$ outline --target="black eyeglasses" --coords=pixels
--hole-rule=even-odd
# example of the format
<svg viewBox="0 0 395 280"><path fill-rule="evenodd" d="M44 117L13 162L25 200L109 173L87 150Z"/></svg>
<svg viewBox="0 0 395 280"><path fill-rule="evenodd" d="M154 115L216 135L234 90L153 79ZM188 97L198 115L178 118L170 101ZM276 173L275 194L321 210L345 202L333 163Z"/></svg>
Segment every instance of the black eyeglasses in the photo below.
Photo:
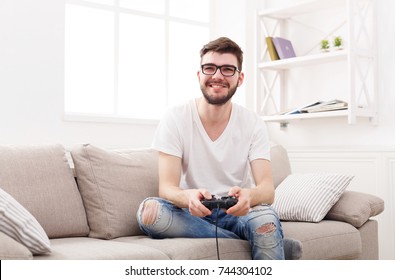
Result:
<svg viewBox="0 0 395 280"><path fill-rule="evenodd" d="M235 71L240 72L240 70L236 67L232 65L224 65L218 66L214 64L202 64L201 67L202 73L206 75L214 75L217 71L219 69L222 75L226 77L230 77L234 75L237 72Z"/></svg>

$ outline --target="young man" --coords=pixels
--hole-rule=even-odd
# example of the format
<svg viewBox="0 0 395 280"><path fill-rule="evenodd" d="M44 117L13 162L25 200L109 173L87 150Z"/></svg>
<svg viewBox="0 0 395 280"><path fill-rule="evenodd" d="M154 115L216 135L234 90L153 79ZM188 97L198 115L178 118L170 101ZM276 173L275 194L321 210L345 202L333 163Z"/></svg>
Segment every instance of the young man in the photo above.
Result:
<svg viewBox="0 0 395 280"><path fill-rule="evenodd" d="M201 68L197 74L203 96L186 104L173 108L160 123L153 141L153 147L159 151L159 198L148 198L140 206L138 217L141 229L152 238L185 237L205 238L217 236L215 221L217 217L218 238L232 238L248 240L251 246L253 259L284 259L283 236L281 225L278 216L270 206L274 199L274 188L272 179L268 138L264 122L255 114L242 107L232 103L231 99L238 87L242 85L244 78L242 70L243 52L237 44L228 38L221 37L205 45L201 51ZM217 197L226 196L237 197L238 203L229 209L217 209L210 210L202 204L201 199L211 199L213 194Z"/></svg>

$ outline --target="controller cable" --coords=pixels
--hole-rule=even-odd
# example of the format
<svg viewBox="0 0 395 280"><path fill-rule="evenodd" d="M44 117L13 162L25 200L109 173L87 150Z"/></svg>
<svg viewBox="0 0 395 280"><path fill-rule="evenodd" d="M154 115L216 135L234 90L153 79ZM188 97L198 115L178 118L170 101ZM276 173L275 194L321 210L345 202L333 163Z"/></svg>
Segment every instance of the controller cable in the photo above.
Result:
<svg viewBox="0 0 395 280"><path fill-rule="evenodd" d="M216 234L216 243L217 255L217 259L220 260L219 248L218 239L218 215L219 211L220 207L219 209L219 204L217 204L216 219L215 223L216 227L215 236Z"/></svg>

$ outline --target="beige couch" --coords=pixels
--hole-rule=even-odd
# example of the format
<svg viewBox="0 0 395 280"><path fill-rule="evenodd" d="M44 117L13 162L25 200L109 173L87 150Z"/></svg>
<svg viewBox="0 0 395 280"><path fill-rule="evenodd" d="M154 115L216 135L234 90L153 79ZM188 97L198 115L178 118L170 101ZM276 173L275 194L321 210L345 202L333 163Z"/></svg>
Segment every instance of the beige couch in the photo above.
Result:
<svg viewBox="0 0 395 280"><path fill-rule="evenodd" d="M111 151L88 145L79 145L72 149L70 156L61 145L14 147L0 146L0 188L10 195L32 214L44 230L50 241L50 253L35 255L25 246L0 230L0 259L192 259L217 259L215 239L193 239L181 238L153 240L143 235L137 224L136 212L141 201L148 196L157 196L157 153L149 149L122 151ZM377 221L370 218L384 211L383 200L371 195L346 191L322 221L317 223L282 221L286 241L290 239L295 241L286 243L286 259L378 259L378 232ZM245 240L219 239L220 259L250 259L250 248ZM280 145L274 145L271 150L275 184L278 185L291 171L286 151Z"/></svg>

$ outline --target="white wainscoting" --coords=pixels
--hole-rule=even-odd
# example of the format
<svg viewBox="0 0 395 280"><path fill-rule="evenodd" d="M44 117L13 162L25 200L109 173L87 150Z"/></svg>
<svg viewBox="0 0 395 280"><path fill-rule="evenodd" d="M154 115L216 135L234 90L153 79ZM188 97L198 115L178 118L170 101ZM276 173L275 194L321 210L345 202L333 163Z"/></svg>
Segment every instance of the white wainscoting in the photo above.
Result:
<svg viewBox="0 0 395 280"><path fill-rule="evenodd" d="M331 148L316 148L312 149L304 148L288 148L288 152L293 173L330 172L352 174L355 176L348 188L350 190L363 192L379 196L385 201L385 209L383 213L374 218L378 220L379 226L379 249L380 259L395 259L395 164L395 147L367 147L359 148L339 147Z"/></svg>

